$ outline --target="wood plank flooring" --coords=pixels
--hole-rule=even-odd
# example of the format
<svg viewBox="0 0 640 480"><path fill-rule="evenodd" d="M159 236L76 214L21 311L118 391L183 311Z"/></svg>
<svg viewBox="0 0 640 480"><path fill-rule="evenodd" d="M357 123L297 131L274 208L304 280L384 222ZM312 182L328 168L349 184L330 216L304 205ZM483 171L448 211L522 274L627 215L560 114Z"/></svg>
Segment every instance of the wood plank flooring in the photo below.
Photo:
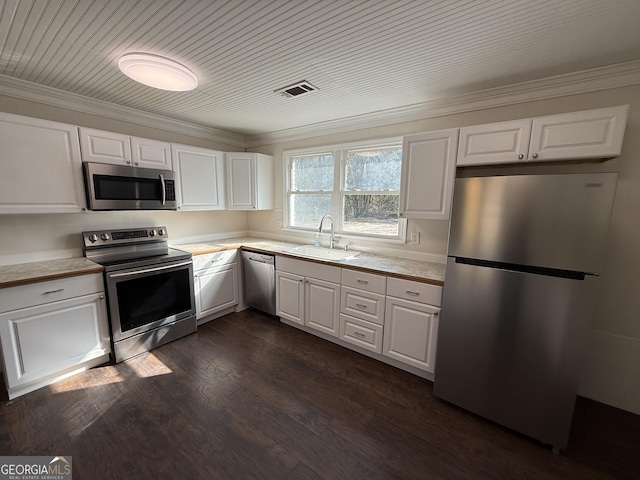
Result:
<svg viewBox="0 0 640 480"><path fill-rule="evenodd" d="M640 475L640 417L579 397L568 450L557 456L537 442L478 417L434 397L429 382L280 323L260 313L250 310L202 324L197 333L120 364L99 367L9 402L5 396L0 405L0 455L72 455L74 480L129 479L268 479L301 480L336 479L370 480L381 479L637 479Z"/></svg>

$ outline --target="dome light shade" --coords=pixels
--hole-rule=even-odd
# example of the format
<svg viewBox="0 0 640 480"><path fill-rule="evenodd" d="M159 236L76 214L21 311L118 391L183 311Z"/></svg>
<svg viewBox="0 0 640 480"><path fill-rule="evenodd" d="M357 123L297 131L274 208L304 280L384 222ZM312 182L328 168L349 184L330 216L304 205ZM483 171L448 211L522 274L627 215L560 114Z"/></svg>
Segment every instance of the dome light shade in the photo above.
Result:
<svg viewBox="0 0 640 480"><path fill-rule="evenodd" d="M158 55L143 53L128 53L119 58L118 65L121 71L130 78L145 85L164 90L175 91L187 91L195 89L199 83L193 72L186 67L179 63L170 59Z"/></svg>

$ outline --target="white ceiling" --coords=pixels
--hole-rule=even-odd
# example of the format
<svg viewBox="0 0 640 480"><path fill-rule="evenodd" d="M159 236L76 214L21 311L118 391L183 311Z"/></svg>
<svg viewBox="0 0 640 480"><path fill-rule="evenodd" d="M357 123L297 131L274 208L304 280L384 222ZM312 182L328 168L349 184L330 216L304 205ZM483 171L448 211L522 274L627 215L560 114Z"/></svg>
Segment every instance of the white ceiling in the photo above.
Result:
<svg viewBox="0 0 640 480"><path fill-rule="evenodd" d="M407 107L506 85L640 59L640 0L283 0L99 0L0 0L0 83L20 80L201 126L244 135L256 135ZM167 92L140 85L121 74L117 67L117 57L128 52L148 52L170 57L189 67L199 78L199 87L193 92ZM273 91L304 79L320 89L316 92L295 98L284 98Z"/></svg>

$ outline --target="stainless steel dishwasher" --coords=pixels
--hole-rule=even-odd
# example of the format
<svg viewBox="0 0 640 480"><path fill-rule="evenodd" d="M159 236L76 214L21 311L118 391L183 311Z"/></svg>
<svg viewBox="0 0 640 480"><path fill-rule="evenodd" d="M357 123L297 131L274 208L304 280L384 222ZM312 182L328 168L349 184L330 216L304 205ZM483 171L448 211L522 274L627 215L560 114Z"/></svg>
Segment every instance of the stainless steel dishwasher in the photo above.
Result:
<svg viewBox="0 0 640 480"><path fill-rule="evenodd" d="M275 304L275 256L267 254L241 250L243 268L245 304L249 306L275 316L276 311Z"/></svg>

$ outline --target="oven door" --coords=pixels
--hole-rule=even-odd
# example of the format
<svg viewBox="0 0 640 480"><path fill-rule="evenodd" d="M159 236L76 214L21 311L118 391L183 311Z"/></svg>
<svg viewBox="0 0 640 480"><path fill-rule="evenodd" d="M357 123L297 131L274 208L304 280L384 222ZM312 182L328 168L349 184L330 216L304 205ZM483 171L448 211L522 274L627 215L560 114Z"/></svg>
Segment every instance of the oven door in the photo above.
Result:
<svg viewBox="0 0 640 480"><path fill-rule="evenodd" d="M170 324L191 316L195 316L194 281L192 260L179 261L108 272L106 278L113 341L116 342L161 326Z"/></svg>

